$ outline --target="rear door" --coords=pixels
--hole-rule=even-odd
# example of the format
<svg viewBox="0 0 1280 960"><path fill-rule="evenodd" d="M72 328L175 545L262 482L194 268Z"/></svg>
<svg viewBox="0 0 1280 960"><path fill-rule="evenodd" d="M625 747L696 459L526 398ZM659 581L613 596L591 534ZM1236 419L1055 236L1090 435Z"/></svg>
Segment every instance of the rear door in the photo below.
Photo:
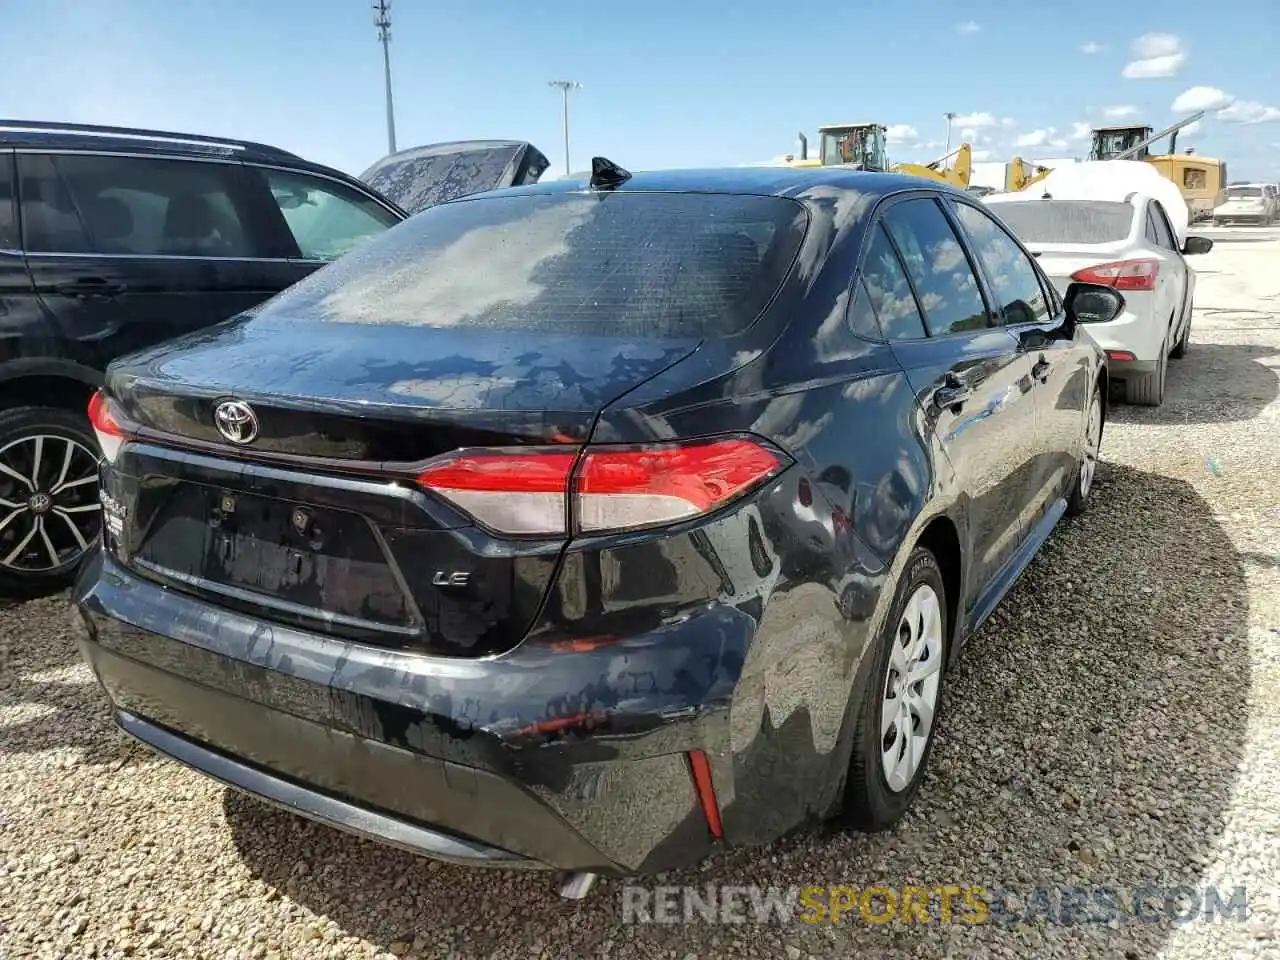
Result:
<svg viewBox="0 0 1280 960"><path fill-rule="evenodd" d="M239 163L147 156L19 151L17 159L25 247L29 268L46 318L58 337L75 345L99 368L117 356L218 322L265 299L280 288L261 261L262 250Z"/></svg>
<svg viewBox="0 0 1280 960"><path fill-rule="evenodd" d="M0 381L6 378L6 368L12 370L11 362L22 358L27 352L20 340L39 331L41 316L21 249L16 199L13 152L0 150Z"/></svg>
<svg viewBox="0 0 1280 960"><path fill-rule="evenodd" d="M964 202L952 201L952 209L981 268L994 306L999 312L1005 328L1017 340L1020 352L1029 360L1035 401L1037 451L1027 480L1030 490L1022 521L1029 531L1046 515L1074 477L1088 386L1088 370L1078 361L1073 338L1064 334L1065 311L1061 300L1016 239L984 209Z"/></svg>
<svg viewBox="0 0 1280 960"><path fill-rule="evenodd" d="M1030 360L984 298L974 267L935 194L917 194L890 204L876 227L863 273L883 326L967 498L972 576L967 608L977 605L1004 571L1025 536L1021 519L1030 497L1029 477L1037 447L1035 414L1031 391Z"/></svg>
<svg viewBox="0 0 1280 960"><path fill-rule="evenodd" d="M1147 205L1147 238L1161 262L1160 276L1156 293L1157 299L1157 319L1170 322L1169 344L1177 343L1190 293L1191 274L1162 205L1153 199Z"/></svg>

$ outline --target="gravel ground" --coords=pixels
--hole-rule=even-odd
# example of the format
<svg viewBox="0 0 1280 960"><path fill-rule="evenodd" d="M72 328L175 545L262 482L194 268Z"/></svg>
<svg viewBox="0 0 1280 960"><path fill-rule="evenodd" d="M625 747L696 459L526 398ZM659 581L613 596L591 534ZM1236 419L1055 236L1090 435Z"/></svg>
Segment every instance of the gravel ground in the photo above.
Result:
<svg viewBox="0 0 1280 960"><path fill-rule="evenodd" d="M747 923L622 924L620 886L606 882L581 904L559 901L544 877L466 871L419 860L279 813L133 747L112 726L104 700L74 653L62 597L0 611L0 957L644 957L1046 957L1201 958L1280 957L1280 735L1280 384L1280 241L1248 242L1233 233L1196 264L1201 268L1192 349L1170 370L1171 398L1160 411L1118 407L1103 441L1105 459L1091 513L1064 526L969 650L951 683L929 780L908 820L892 833L874 836L804 832L762 850L731 854L661 884L975 884L1016 890L1083 885L1248 888L1249 919L1176 923L969 925Z"/></svg>

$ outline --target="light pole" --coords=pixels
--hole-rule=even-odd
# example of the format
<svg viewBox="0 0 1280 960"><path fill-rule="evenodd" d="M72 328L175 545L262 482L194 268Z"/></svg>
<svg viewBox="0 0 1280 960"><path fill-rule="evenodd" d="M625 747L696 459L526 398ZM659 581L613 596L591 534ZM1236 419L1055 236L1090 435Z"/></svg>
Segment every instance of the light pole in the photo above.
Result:
<svg viewBox="0 0 1280 960"><path fill-rule="evenodd" d="M582 84L578 82L569 80L553 80L548 82L549 86L559 88L562 94L563 114L563 126L565 157L565 175L570 176L570 144L568 96L570 89L580 89Z"/></svg>
<svg viewBox="0 0 1280 960"><path fill-rule="evenodd" d="M945 112L944 116L946 120L946 148L944 156L950 155L950 147L952 122L958 114L953 112Z"/></svg>
<svg viewBox="0 0 1280 960"><path fill-rule="evenodd" d="M396 147L391 72L389 55L390 31L391 24L390 15L391 0L374 0L373 9L375 13L374 22L379 32L379 40L383 47L384 61L386 116L389 153L396 153Z"/></svg>

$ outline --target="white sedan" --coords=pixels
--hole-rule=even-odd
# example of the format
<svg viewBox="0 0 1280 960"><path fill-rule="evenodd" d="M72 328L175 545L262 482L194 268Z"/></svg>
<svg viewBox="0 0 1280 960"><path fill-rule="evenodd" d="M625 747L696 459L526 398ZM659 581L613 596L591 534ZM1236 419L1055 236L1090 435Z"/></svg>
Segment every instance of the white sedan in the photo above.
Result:
<svg viewBox="0 0 1280 960"><path fill-rule="evenodd" d="M1073 280L1108 285L1124 293L1126 310L1113 321L1088 325L1089 333L1107 353L1112 378L1123 382L1126 402L1158 407L1164 400L1168 358L1181 358L1188 345L1196 277L1183 255L1204 253L1213 247L1211 239L1189 236L1182 246L1160 200L1136 191L1123 200L1044 199L1010 202L1007 195L994 195L983 199L1029 249L1061 294Z"/></svg>

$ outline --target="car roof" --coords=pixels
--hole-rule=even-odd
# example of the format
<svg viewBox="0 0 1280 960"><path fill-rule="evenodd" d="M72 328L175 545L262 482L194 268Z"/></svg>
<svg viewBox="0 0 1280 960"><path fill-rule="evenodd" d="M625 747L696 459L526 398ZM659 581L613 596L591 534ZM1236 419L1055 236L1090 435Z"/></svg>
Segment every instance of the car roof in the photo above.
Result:
<svg viewBox="0 0 1280 960"><path fill-rule="evenodd" d="M0 119L0 148L37 149L65 151L106 152L200 159L233 159L248 162L275 164L351 179L344 174L280 148L252 141L160 130L71 123Z"/></svg>
<svg viewBox="0 0 1280 960"><path fill-rule="evenodd" d="M929 190L961 198L972 196L945 184L907 175L860 171L838 166L796 168L794 167L746 167L688 169L637 172L608 192L636 192L703 193L784 197L800 201L833 198L875 198L908 190ZM577 193L589 190L589 177L576 176L489 192L483 196Z"/></svg>

